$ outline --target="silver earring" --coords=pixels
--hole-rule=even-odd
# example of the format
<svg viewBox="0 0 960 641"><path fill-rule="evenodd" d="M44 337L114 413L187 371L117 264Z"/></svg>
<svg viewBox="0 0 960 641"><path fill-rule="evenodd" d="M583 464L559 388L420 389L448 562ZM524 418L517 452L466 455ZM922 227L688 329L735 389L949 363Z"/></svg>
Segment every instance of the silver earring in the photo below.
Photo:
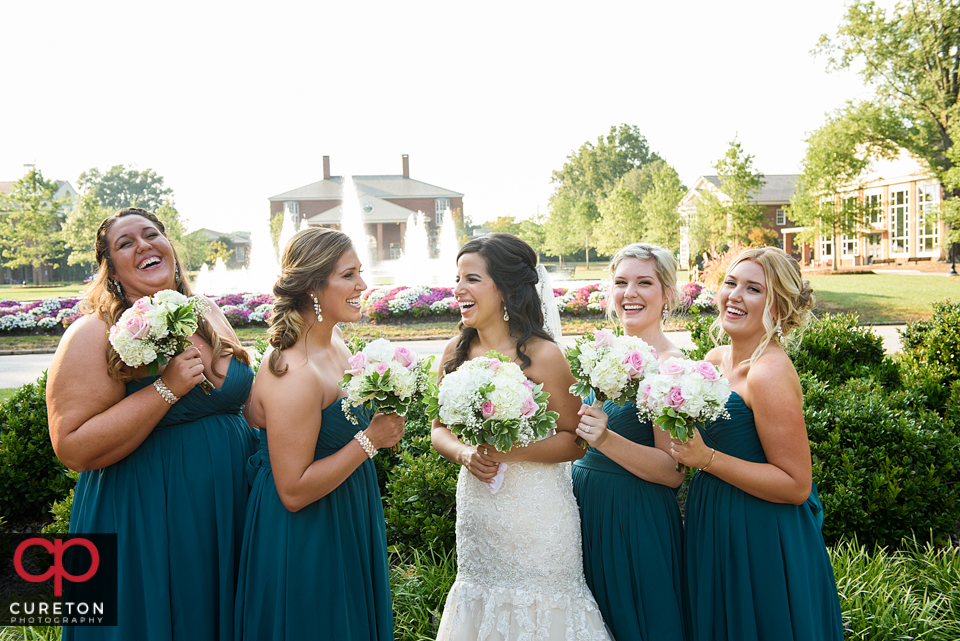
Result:
<svg viewBox="0 0 960 641"><path fill-rule="evenodd" d="M318 322L322 322L321 308L318 299L315 295L313 298L313 305Z"/></svg>
<svg viewBox="0 0 960 641"><path fill-rule="evenodd" d="M665 304L662 311L662 318L664 323L666 323L669 316L669 310L668 308Z"/></svg>
<svg viewBox="0 0 960 641"><path fill-rule="evenodd" d="M177 263L175 263L175 283L179 284L180 282L180 276L179 267Z"/></svg>
<svg viewBox="0 0 960 641"><path fill-rule="evenodd" d="M510 319L509 315L505 306L504 307L504 311L503 320L505 321L509 321Z"/></svg>
<svg viewBox="0 0 960 641"><path fill-rule="evenodd" d="M780 326L779 322L776 328L776 331L778 342L783 343L783 333L781 325Z"/></svg>
<svg viewBox="0 0 960 641"><path fill-rule="evenodd" d="M121 300L125 299L123 290L121 284L118 279L114 278L109 280L113 286L115 295Z"/></svg>

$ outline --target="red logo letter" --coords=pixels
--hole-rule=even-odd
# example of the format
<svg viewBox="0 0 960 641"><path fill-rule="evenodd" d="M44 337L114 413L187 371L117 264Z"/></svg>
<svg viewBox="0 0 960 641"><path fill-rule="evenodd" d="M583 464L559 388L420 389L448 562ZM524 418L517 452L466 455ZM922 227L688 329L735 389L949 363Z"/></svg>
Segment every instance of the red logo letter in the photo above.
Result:
<svg viewBox="0 0 960 641"><path fill-rule="evenodd" d="M55 596L62 596L62 577L74 582L83 582L94 576L99 566L99 553L95 545L87 539L75 538L64 543L62 539L54 539L53 543L41 538L31 538L20 543L16 550L14 557L14 565L17 572L20 577L30 582L43 582L54 576ZM49 553L54 554L54 565L41 575L32 575L26 572L22 564L22 556L25 550L34 545L42 547ZM63 552L72 545L80 545L86 548L90 553L92 558L90 567L87 572L79 576L75 576L64 571L62 560Z"/></svg>

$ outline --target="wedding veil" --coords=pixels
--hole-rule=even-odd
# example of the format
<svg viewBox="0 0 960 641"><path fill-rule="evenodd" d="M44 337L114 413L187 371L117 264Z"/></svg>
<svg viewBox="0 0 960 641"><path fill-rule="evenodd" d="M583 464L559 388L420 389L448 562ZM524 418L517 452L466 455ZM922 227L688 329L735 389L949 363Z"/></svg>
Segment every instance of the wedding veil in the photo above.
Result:
<svg viewBox="0 0 960 641"><path fill-rule="evenodd" d="M540 298L544 319L544 328L559 345L562 335L562 331L560 317L553 291L552 282L546 269L540 262L536 267L538 278L537 292Z"/></svg>

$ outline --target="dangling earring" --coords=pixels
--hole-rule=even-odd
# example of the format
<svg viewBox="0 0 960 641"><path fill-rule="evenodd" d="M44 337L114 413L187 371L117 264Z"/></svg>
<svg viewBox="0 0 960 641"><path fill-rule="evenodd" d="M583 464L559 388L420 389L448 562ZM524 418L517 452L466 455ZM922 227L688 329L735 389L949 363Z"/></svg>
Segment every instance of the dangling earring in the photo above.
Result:
<svg viewBox="0 0 960 641"><path fill-rule="evenodd" d="M113 286L115 295L123 301L125 297L121 284L118 279L114 278L109 279Z"/></svg>
<svg viewBox="0 0 960 641"><path fill-rule="evenodd" d="M782 344L784 339L783 338L783 333L781 325L780 326L779 322L776 328L776 331L778 342Z"/></svg>
<svg viewBox="0 0 960 641"><path fill-rule="evenodd" d="M665 304L662 311L662 317L663 323L666 323L669 316L669 310L668 308Z"/></svg>
<svg viewBox="0 0 960 641"><path fill-rule="evenodd" d="M509 321L510 319L509 315L507 311L506 306L504 306L504 311L503 320L505 321Z"/></svg>
<svg viewBox="0 0 960 641"><path fill-rule="evenodd" d="M175 261L175 283L178 284L180 283L180 277L179 266Z"/></svg>
<svg viewBox="0 0 960 641"><path fill-rule="evenodd" d="M313 305L318 322L322 322L323 319L321 313L321 309L318 298L315 295L313 298Z"/></svg>

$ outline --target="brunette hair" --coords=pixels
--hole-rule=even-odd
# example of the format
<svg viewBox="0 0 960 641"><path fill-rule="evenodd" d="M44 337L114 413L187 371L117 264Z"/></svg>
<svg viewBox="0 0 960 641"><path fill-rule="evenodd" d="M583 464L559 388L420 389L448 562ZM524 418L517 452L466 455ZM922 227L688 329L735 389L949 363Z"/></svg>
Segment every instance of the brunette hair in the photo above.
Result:
<svg viewBox="0 0 960 641"><path fill-rule="evenodd" d="M457 255L457 261L465 254L476 253L483 257L488 273L502 296L509 319L508 323L511 336L516 339L518 357L522 369L529 367L531 362L524 349L526 343L534 337L553 342L553 338L544 330L544 318L540 299L536 288L539 278L536 268L537 254L527 243L513 235L505 233L494 233L470 241L463 245ZM466 361L471 344L478 335L477 330L461 323L457 324L460 335L453 358L444 363L444 371L449 374Z"/></svg>
<svg viewBox="0 0 960 641"><path fill-rule="evenodd" d="M273 288L275 300L268 333L268 342L274 349L269 358L269 371L280 377L288 371L288 366L280 367L281 351L291 347L302 337L304 326L303 313L312 312L312 297L318 291L325 289L330 277L342 255L353 246L349 237L341 232L325 228L306 228L294 235L283 250L280 276Z"/></svg>
<svg viewBox="0 0 960 641"><path fill-rule="evenodd" d="M163 236L169 240L163 223L154 213L136 207L122 209L102 221L97 230L95 241L95 253L98 269L96 276L85 291L81 304L81 311L86 314L96 313L110 326L114 325L120 317L132 304L110 282L112 272L116 271L110 252L108 232L120 218L133 215L142 217L152 223ZM230 339L219 335L204 316L199 316L197 334L211 345L213 353L212 360L213 368L222 355L228 354L246 364L250 365L250 356L242 346ZM108 343L106 353L108 368L111 377L122 382L128 382L136 379L131 370L123 363L115 349ZM180 275L176 280L176 291L186 296L193 296L192 291L184 275L185 271L176 249L171 241L176 273Z"/></svg>

